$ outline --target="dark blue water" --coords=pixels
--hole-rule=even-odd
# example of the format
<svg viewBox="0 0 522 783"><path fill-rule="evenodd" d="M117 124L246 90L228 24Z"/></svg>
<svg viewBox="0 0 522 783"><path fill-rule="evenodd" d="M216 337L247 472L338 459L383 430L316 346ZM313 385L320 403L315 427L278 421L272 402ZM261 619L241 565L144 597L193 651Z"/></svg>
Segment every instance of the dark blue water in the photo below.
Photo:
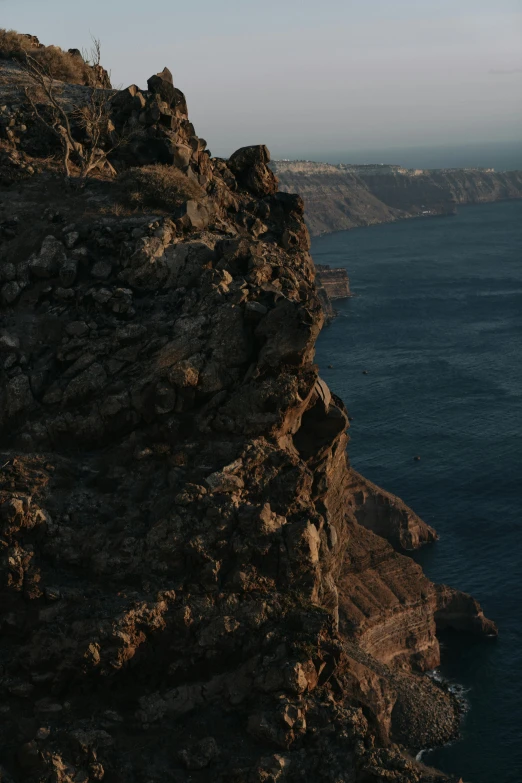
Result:
<svg viewBox="0 0 522 783"><path fill-rule="evenodd" d="M501 628L498 641L479 641L455 635L444 643L442 673L465 686L470 707L463 724L461 741L427 754L423 760L475 783L520 783L522 777L522 412L522 201L462 208L458 216L408 221L339 233L315 239L312 250L315 261L347 268L355 298L337 303L338 318L320 334L316 355L323 377L347 405L353 419L349 451L353 465L366 476L402 498L440 533L440 542L414 556L433 580L450 584L472 593Z"/></svg>

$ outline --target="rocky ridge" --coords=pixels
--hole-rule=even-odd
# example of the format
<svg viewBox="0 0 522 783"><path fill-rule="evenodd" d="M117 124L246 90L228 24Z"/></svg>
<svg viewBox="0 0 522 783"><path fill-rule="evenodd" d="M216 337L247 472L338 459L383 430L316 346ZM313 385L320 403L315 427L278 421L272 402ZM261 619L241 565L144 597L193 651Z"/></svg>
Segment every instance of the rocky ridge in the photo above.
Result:
<svg viewBox="0 0 522 783"><path fill-rule="evenodd" d="M413 761L416 750L448 740L458 732L459 708L452 695L421 673L439 664L438 627L489 635L497 633L474 599L449 587L433 585L403 551L435 539L435 533L399 500L359 476L348 464L347 410L321 379L313 362L315 340L324 321L300 196L279 192L265 146L241 148L228 160L213 159L188 120L185 100L167 69L149 79L147 91L134 86L113 95L113 126L135 123L141 131L110 159L118 171L149 164L171 166L203 190L171 211L113 211L119 183L96 178L68 191L45 162L51 144L22 100L8 104L0 127L2 177L0 209L1 382L0 537L1 706L0 779L6 783L155 783L217 780L226 783L318 780L326 783L388 781L403 783L449 779Z"/></svg>
<svg viewBox="0 0 522 783"><path fill-rule="evenodd" d="M439 169L435 170L407 169L400 166L376 165L335 165L305 161L275 161L271 165L278 177L282 190L300 194L306 202L305 218L310 231L314 235L407 218L454 213L458 205L496 201L505 199L522 198L522 171L499 172L489 169Z"/></svg>

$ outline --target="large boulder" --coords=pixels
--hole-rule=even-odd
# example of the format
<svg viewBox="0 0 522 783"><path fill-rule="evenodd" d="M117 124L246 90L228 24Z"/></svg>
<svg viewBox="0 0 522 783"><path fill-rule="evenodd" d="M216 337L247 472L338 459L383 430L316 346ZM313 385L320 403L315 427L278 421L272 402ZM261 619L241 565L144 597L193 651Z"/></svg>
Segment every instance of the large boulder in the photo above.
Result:
<svg viewBox="0 0 522 783"><path fill-rule="evenodd" d="M182 116L188 116L186 101L184 94L178 89L174 87L172 74L169 69L165 68L162 71L150 77L147 81L148 89L152 93L160 96L162 100L177 111Z"/></svg>
<svg viewBox="0 0 522 783"><path fill-rule="evenodd" d="M112 98L111 102L113 109L120 113L126 114L130 114L134 111L139 111L144 108L145 102L143 97L137 85L132 84L126 88L117 92Z"/></svg>
<svg viewBox="0 0 522 783"><path fill-rule="evenodd" d="M167 67L163 67L165 68L160 72L151 77L148 81L150 82L155 79L160 79L173 85L173 76L171 71Z"/></svg>
<svg viewBox="0 0 522 783"><path fill-rule="evenodd" d="M195 200L188 200L179 208L179 216L186 228L196 230L203 230L209 224L211 217L210 205L208 201L204 204Z"/></svg>
<svg viewBox="0 0 522 783"><path fill-rule="evenodd" d="M132 155L133 165L137 165L141 166L159 163L163 165L171 165L183 170L186 170L190 162L192 154L191 148L184 144L177 144L172 136L155 136L145 135L143 136L138 136L134 142L125 150L127 156Z"/></svg>
<svg viewBox="0 0 522 783"><path fill-rule="evenodd" d="M265 145L255 145L241 148L233 153L228 162L228 166L234 174L239 184L260 198L275 193L278 187L278 180L267 165L270 161L270 153Z"/></svg>

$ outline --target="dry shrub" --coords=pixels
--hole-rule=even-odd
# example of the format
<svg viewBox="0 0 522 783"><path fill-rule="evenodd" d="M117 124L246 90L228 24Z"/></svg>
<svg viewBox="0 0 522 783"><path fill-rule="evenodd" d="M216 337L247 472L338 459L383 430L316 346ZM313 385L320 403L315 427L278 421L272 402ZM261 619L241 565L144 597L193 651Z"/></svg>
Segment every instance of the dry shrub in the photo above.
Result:
<svg viewBox="0 0 522 783"><path fill-rule="evenodd" d="M99 210L100 214L111 216L119 217L131 215L134 213L127 207L121 203L115 201L113 204L106 206L102 206Z"/></svg>
<svg viewBox="0 0 522 783"><path fill-rule="evenodd" d="M75 84L89 84L89 69L84 62L81 57L72 55L54 46L49 46L41 49L34 50L31 54L41 67L45 69L54 79L65 82Z"/></svg>
<svg viewBox="0 0 522 783"><path fill-rule="evenodd" d="M174 166L156 164L128 170L121 175L120 180L125 189L127 198L133 206L143 206L159 208L171 211L176 209L189 200L198 200L205 196L205 192L200 185Z"/></svg>
<svg viewBox="0 0 522 783"><path fill-rule="evenodd" d="M23 62L27 52L47 72L56 80L76 84L88 84L92 78L91 70L81 57L73 55L55 46L49 46L35 47L30 38L11 30L0 29L0 58L14 58Z"/></svg>
<svg viewBox="0 0 522 783"><path fill-rule="evenodd" d="M0 28L0 58L11 58L22 54L31 47L31 46L27 38L13 30L8 30Z"/></svg>

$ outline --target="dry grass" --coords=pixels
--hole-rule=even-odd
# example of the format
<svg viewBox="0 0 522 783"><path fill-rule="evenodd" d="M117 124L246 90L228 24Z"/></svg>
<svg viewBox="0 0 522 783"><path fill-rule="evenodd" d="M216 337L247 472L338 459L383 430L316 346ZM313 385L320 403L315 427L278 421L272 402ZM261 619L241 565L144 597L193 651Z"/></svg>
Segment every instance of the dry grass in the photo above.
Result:
<svg viewBox="0 0 522 783"><path fill-rule="evenodd" d="M23 62L27 53L56 80L74 84L88 84L92 77L91 70L81 58L70 54L55 46L36 48L29 38L12 30L0 29L0 58L7 59L16 59Z"/></svg>
<svg viewBox="0 0 522 783"><path fill-rule="evenodd" d="M31 48L31 45L28 39L13 30L7 30L0 27L0 57L5 59L14 57L18 55L22 55L25 51Z"/></svg>
<svg viewBox="0 0 522 783"><path fill-rule="evenodd" d="M51 74L53 78L68 83L85 84L89 84L90 70L80 57L71 55L57 47L50 46L42 49L36 49L32 55L37 62Z"/></svg>
<svg viewBox="0 0 522 783"><path fill-rule="evenodd" d="M174 210L187 201L204 197L205 193L199 184L190 179L178 169L172 166L159 164L129 169L121 175L119 179L124 188L130 203L137 208L144 206L169 210Z"/></svg>
<svg viewBox="0 0 522 783"><path fill-rule="evenodd" d="M133 210L119 202L115 202L110 205L102 205L99 209L99 213L104 216L123 217L130 216L136 214L136 210Z"/></svg>

